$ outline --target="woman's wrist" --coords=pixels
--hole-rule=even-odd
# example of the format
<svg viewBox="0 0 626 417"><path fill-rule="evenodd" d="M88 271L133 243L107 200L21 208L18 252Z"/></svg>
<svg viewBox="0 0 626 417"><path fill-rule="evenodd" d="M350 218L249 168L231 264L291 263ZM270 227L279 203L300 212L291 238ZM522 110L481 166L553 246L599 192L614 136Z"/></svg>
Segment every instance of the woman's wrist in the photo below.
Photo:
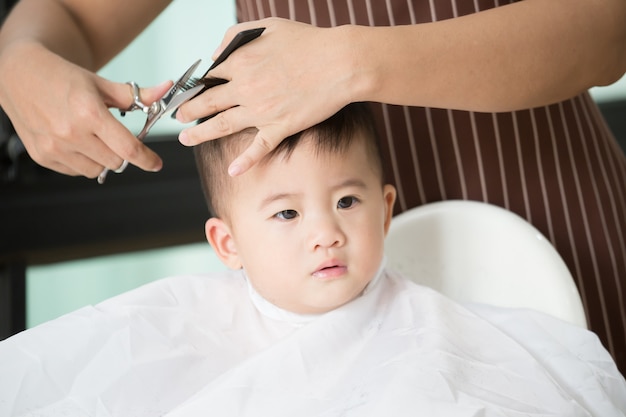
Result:
<svg viewBox="0 0 626 417"><path fill-rule="evenodd" d="M373 29L367 26L347 25L331 28L335 31L333 39L340 47L336 49L339 55L336 59L337 64L337 71L341 73L342 84L340 91L346 104L359 101L368 101L372 100L379 76L376 71L376 67L369 48L368 33Z"/></svg>
<svg viewBox="0 0 626 417"><path fill-rule="evenodd" d="M3 100L9 98L4 96L8 89L4 86L4 82L9 83L15 82L14 75L16 74L20 74L20 66L25 64L23 62L30 62L33 58L31 51L38 47L31 42L23 41L17 41L12 43L8 43L0 48L0 83L3 87L0 96L0 105L6 105Z"/></svg>

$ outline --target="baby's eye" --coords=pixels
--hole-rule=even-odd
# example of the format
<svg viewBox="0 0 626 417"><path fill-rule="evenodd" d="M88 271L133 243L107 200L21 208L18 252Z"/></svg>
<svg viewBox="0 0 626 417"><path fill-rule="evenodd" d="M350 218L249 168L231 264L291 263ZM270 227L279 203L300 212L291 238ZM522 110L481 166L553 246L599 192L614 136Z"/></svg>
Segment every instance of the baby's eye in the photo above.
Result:
<svg viewBox="0 0 626 417"><path fill-rule="evenodd" d="M294 210L284 210L275 214L274 217L275 217L282 220L291 220L297 217L298 216L298 212Z"/></svg>
<svg viewBox="0 0 626 417"><path fill-rule="evenodd" d="M337 204L337 207L341 209L346 209L351 207L358 203L359 200L356 197L352 196L347 196L340 199Z"/></svg>

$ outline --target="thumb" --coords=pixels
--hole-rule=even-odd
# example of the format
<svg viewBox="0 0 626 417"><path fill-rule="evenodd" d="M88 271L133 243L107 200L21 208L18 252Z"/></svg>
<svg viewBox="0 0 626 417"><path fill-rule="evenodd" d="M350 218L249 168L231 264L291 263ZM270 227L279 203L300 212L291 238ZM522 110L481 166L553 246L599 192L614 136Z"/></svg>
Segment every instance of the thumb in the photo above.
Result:
<svg viewBox="0 0 626 417"><path fill-rule="evenodd" d="M155 86L150 87L146 88L140 88L140 96L141 100L144 104L149 105L156 101L164 96L167 91L173 86L173 82L168 80L161 83Z"/></svg>
<svg viewBox="0 0 626 417"><path fill-rule="evenodd" d="M243 174L261 160L269 153L284 139L285 135L280 134L268 135L263 131L259 130L253 141L230 165L228 169L228 174L234 177Z"/></svg>
<svg viewBox="0 0 626 417"><path fill-rule="evenodd" d="M134 92L132 87L127 83L120 83L104 80L104 85L100 88L103 95L105 104L109 107L113 107L122 110L130 108L134 102ZM165 81L155 86L139 89L139 96L142 103L148 106L162 97L174 83L171 81Z"/></svg>

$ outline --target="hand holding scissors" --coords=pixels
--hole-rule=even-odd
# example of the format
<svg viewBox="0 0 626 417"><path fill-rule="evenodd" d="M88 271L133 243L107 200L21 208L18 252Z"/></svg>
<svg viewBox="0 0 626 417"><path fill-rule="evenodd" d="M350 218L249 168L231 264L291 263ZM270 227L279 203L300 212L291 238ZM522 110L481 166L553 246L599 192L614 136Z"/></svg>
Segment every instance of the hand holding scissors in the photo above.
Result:
<svg viewBox="0 0 626 417"><path fill-rule="evenodd" d="M139 86L134 82L128 82L133 91L133 103L128 109L121 111L122 115L129 111L140 110L147 114L147 118L144 127L136 137L142 142L156 122L164 115L174 111L181 105L199 93L205 86L201 83L197 83L191 79L192 74L197 68L201 61L199 59L188 69L161 99L154 102L149 106L144 104L141 100L139 92ZM100 174L97 179L99 184L103 184L110 169L106 168ZM128 165L128 161L124 160L121 166L113 172L119 173L123 172Z"/></svg>

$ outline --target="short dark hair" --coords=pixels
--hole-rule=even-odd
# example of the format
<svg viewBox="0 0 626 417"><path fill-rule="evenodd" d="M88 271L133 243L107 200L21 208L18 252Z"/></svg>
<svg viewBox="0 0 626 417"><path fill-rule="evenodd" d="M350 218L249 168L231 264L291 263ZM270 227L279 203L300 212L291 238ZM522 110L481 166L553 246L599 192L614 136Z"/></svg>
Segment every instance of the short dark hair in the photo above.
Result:
<svg viewBox="0 0 626 417"><path fill-rule="evenodd" d="M368 156L373 166L380 174L381 184L385 181L379 146L379 138L371 111L367 103L351 103L326 120L312 127L286 138L259 163L267 163L279 156L286 158L290 156L304 137L310 137L315 139L315 149L317 154L328 153L346 153L354 140L361 132ZM250 128L238 133L218 139L205 142L194 147L195 159L203 190L209 211L212 216L223 217L226 213L225 205L228 198L229 189L227 168L232 161L250 142L258 130Z"/></svg>

